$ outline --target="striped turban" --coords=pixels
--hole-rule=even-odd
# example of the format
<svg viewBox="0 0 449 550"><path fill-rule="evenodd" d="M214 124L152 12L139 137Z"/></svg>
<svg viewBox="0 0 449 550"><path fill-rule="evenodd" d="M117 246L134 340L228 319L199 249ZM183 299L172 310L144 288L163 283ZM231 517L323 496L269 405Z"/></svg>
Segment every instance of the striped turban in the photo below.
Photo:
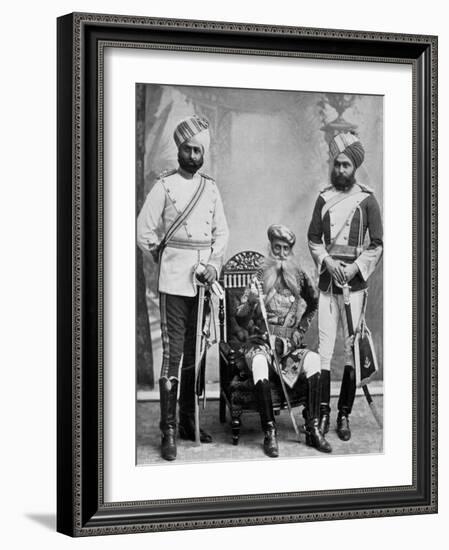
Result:
<svg viewBox="0 0 449 550"><path fill-rule="evenodd" d="M293 247L296 241L296 237L294 233L290 229L284 225L278 224L274 224L269 226L267 233L268 238L271 242L275 239L280 239L284 241L291 247Z"/></svg>
<svg viewBox="0 0 449 550"><path fill-rule="evenodd" d="M340 133L333 138L329 145L331 155L334 160L341 153L345 154L351 161L356 169L363 163L365 152L363 147L358 137L351 133Z"/></svg>
<svg viewBox="0 0 449 550"><path fill-rule="evenodd" d="M181 121L177 126L174 132L174 140L178 149L181 144L188 141L193 144L201 146L204 154L209 149L210 141L209 124L207 120L196 115L192 115Z"/></svg>

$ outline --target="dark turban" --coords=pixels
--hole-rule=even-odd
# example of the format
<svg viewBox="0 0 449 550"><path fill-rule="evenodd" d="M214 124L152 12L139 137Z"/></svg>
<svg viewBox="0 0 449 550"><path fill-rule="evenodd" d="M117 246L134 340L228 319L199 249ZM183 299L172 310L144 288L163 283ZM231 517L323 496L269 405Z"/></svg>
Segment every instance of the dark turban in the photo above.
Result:
<svg viewBox="0 0 449 550"><path fill-rule="evenodd" d="M333 161L341 153L345 154L351 161L356 169L363 163L365 154L364 149L358 137L351 133L341 133L333 138L329 145Z"/></svg>
<svg viewBox="0 0 449 550"><path fill-rule="evenodd" d="M284 241L291 247L293 247L296 241L296 237L294 233L290 229L283 225L279 224L274 224L269 227L267 231L268 239L272 242L274 238L280 239Z"/></svg>

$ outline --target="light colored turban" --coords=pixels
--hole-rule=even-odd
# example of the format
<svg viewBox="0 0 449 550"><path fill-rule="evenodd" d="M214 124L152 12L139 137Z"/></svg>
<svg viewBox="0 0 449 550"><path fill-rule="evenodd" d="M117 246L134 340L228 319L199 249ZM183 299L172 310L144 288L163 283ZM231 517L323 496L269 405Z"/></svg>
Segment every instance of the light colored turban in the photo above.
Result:
<svg viewBox="0 0 449 550"><path fill-rule="evenodd" d="M274 238L280 239L286 242L289 246L293 247L296 241L296 237L294 233L290 229L284 225L278 224L274 224L269 226L267 233L268 239L272 242Z"/></svg>
<svg viewBox="0 0 449 550"><path fill-rule="evenodd" d="M332 157L334 159L341 153L345 154L350 159L354 165L356 170L363 162L365 154L365 151L358 137L351 133L341 133L334 137L330 143L329 146Z"/></svg>
<svg viewBox="0 0 449 550"><path fill-rule="evenodd" d="M187 142L200 146L203 150L203 154L207 152L209 148L210 142L209 122L207 120L196 115L192 115L181 121L177 126L174 132L174 139L178 149L182 143Z"/></svg>

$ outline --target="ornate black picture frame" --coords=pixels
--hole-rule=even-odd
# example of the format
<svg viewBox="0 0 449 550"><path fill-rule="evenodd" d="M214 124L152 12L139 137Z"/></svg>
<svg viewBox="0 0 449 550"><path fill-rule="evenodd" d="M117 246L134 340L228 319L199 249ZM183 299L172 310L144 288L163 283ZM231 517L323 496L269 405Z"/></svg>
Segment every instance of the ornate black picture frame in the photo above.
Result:
<svg viewBox="0 0 449 550"><path fill-rule="evenodd" d="M249 525L429 513L437 513L437 38L433 36L411 35L229 23L161 19L76 13L58 18L58 425L58 472L57 530L72 536L80 536ZM307 492L176 499L154 502L149 491L148 500L135 502L104 502L103 470L103 219L103 57L105 44L126 48L152 48L264 56L409 64L413 72L413 267L413 367L411 399L413 403L413 481L411 485Z"/></svg>

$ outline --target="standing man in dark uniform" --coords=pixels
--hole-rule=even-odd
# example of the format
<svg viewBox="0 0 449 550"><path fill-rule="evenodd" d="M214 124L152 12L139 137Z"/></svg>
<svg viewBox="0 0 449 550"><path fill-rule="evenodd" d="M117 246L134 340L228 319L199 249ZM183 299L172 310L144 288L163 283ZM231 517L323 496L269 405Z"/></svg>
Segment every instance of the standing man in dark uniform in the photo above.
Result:
<svg viewBox="0 0 449 550"><path fill-rule="evenodd" d="M159 266L159 287L163 359L159 383L160 393L161 456L167 460L174 460L176 456L176 407L180 366L182 362L179 404L179 434L182 439L195 440L195 429L194 418L195 344L198 304L197 289L195 274L197 267L202 264L202 278L205 283L212 284L217 278L221 268L228 239L228 229L220 194L214 180L199 171L210 144L209 123L203 118L193 115L180 122L174 132L174 140L178 149L178 168L162 174L148 195L137 220L137 243L144 253L152 254ZM212 441L212 437L201 429L201 441L206 444Z"/></svg>
<svg viewBox="0 0 449 550"><path fill-rule="evenodd" d="M309 248L318 270L320 295L318 312L319 334L319 351L321 359L321 410L320 427L323 434L329 430L330 400L330 365L333 354L338 324L342 323L345 341L345 364L338 404L337 433L340 439L347 441L351 436L349 418L354 401L356 388L352 341L348 331L341 285L348 283L351 289L350 299L354 327L357 327L362 310L368 279L375 269L383 251L383 231L379 205L371 189L356 181L355 173L364 160L365 151L358 137L351 133L340 133L330 143L330 151L333 162L330 185L321 192L316 202L308 232ZM365 246L365 238L368 233L369 243Z"/></svg>

